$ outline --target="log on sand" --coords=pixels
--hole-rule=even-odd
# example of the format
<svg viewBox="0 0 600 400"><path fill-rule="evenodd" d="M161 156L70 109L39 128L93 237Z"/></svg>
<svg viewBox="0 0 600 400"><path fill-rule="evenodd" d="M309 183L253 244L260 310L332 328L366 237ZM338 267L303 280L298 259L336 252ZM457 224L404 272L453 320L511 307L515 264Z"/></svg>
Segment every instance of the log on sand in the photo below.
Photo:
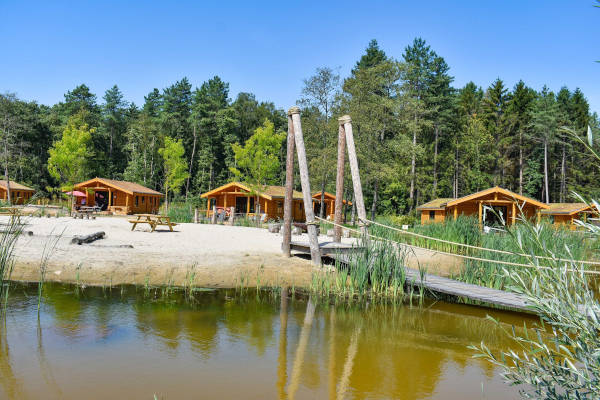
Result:
<svg viewBox="0 0 600 400"><path fill-rule="evenodd" d="M105 232L101 231L100 232L96 232L88 235L84 235L74 236L72 240L71 241L72 244L76 244L80 245L83 243L90 243L97 240L102 239L105 237Z"/></svg>

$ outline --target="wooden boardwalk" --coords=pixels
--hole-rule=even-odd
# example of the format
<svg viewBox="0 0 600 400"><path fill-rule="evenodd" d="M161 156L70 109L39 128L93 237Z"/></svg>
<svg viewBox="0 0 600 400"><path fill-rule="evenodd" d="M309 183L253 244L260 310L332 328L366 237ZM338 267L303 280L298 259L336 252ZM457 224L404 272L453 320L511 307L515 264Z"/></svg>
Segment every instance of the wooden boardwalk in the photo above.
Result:
<svg viewBox="0 0 600 400"><path fill-rule="evenodd" d="M322 257L325 256L332 257L338 255L347 255L353 252L361 251L363 247L356 246L355 244L345 243L339 243L331 241L328 241L319 243ZM306 254L310 254L310 247L308 242L292 241L291 240L290 247L291 250Z"/></svg>
<svg viewBox="0 0 600 400"><path fill-rule="evenodd" d="M523 296L518 294L501 290L484 287L426 273L421 277L420 271L405 267L407 283L417 286L421 286L434 293L440 293L451 296L460 297L487 304L520 311L530 313L532 312ZM326 256L336 260L341 263L348 264L350 257L348 255L361 249L346 243L320 242L322 256ZM310 249L308 243L298 242L291 242L291 249L301 253L310 254Z"/></svg>

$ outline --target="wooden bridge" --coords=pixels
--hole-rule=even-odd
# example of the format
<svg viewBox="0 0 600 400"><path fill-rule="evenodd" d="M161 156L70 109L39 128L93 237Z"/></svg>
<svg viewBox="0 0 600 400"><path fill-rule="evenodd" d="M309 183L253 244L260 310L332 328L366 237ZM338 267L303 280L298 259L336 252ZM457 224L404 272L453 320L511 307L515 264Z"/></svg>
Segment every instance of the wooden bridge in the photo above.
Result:
<svg viewBox="0 0 600 400"><path fill-rule="evenodd" d="M530 313L532 312L524 298L519 294L496 289L489 288L462 282L448 278L426 273L421 276L420 271L410 268L405 268L406 274L406 282L414 286L421 286L434 293L438 293L467 299L491 305L520 311ZM321 256L331 258L343 264L349 264L351 253L361 251L363 247L358 247L348 243L320 242ZM310 245L306 242L291 241L291 250L304 254L310 254Z"/></svg>

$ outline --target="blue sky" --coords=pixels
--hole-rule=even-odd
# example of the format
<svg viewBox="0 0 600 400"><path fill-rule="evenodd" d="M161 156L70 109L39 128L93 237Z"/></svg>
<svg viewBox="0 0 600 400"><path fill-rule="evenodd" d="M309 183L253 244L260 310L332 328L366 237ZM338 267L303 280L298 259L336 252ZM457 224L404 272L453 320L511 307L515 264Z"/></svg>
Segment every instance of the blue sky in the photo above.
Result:
<svg viewBox="0 0 600 400"><path fill-rule="evenodd" d="M0 92L14 92L24 99L49 104L61 101L65 92L84 82L100 97L114 83L124 92L126 99L140 105L145 94L155 87L162 89L186 75L195 87L216 74L230 84L231 98L241 91L254 92L259 100L268 100L285 109L294 104L300 93L302 81L322 65L338 68L342 76L346 76L371 39L375 37L389 56L400 58L404 48L417 36L423 37L437 53L445 58L455 79L454 86L459 87L471 80L485 88L499 76L511 88L520 78L537 90L545 84L555 91L564 85L582 89L594 111L600 111L600 64L593 61L600 59L600 9L593 7L595 0L531 1L361 1L279 2L119 1L26 1L0 0Z"/></svg>

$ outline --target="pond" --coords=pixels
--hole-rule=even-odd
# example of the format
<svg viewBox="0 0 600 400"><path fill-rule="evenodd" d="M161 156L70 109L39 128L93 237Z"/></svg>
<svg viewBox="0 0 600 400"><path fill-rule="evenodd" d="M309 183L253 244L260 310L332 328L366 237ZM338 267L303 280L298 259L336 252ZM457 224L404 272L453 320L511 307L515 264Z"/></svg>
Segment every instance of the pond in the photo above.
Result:
<svg viewBox="0 0 600 400"><path fill-rule="evenodd" d="M485 361L473 358L467 346L485 341L492 349L506 348L510 343L500 330L484 318L490 314L507 324L521 325L534 320L524 315L444 302L430 302L420 305L396 304L325 304L298 295L282 297L274 291L205 290L195 292L192 299L183 293L173 293L166 298L161 291L131 286L111 289L91 288L80 290L73 286L46 284L38 319L36 285L13 288L6 313L0 327L0 398L89 399L125 398L132 399L184 399L191 398L289 399L340 398L382 399L505 399L518 397L517 389L502 382L499 370Z"/></svg>

